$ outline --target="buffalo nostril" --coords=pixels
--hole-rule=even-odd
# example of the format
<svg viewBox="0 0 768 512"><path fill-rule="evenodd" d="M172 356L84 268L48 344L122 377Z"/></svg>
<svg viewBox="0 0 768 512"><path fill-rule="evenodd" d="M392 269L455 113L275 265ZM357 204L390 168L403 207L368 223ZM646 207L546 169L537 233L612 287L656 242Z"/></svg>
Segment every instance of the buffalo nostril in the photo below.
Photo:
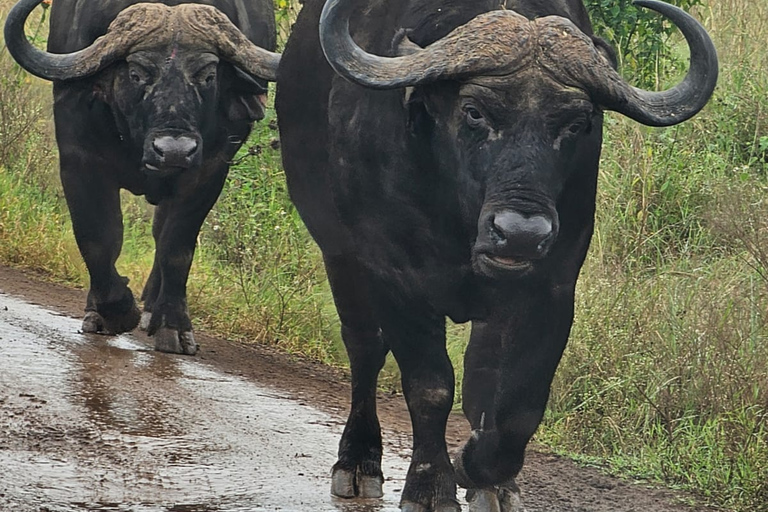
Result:
<svg viewBox="0 0 768 512"><path fill-rule="evenodd" d="M164 151L162 143L158 144L158 139L155 139L152 144L152 146L155 152L160 156L164 156L165 151Z"/></svg>
<svg viewBox="0 0 768 512"><path fill-rule="evenodd" d="M187 138L188 142L185 147L186 151L186 156L189 157L193 155L197 150L198 148L198 142L192 139L188 139Z"/></svg>
<svg viewBox="0 0 768 512"><path fill-rule="evenodd" d="M513 210L505 210L490 217L490 232L491 238L498 248L513 252L521 256L530 257L541 256L547 252L550 244L554 237L552 220L545 215L536 215L528 216Z"/></svg>
<svg viewBox="0 0 768 512"><path fill-rule="evenodd" d="M165 135L155 138L152 142L152 147L158 156L164 159L166 163L174 165L181 165L198 151L199 145L195 139L186 136L174 137Z"/></svg>

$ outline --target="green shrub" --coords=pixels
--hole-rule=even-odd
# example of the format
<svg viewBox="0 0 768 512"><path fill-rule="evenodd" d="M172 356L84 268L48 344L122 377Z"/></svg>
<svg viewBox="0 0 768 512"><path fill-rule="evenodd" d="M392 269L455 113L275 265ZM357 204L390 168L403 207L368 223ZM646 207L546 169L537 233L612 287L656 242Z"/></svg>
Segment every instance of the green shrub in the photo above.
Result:
<svg viewBox="0 0 768 512"><path fill-rule="evenodd" d="M659 77L672 71L681 64L680 59L675 57L674 50L669 43L670 36L677 33L677 29L658 14L650 10L633 6L632 0L584 0L596 32L611 42L617 50L623 73L645 87L657 86ZM702 0L667 0L668 2L687 10L702 4Z"/></svg>
<svg viewBox="0 0 768 512"><path fill-rule="evenodd" d="M715 38L722 65L720 83L711 103L693 120L669 129L647 129L612 113L607 116L594 239L578 285L575 324L553 387L549 409L537 439L573 457L607 463L614 472L668 483L691 490L708 501L733 512L768 512L768 198L768 53L764 38L768 31L768 2L739 0L686 0L675 2L686 9L698 7ZM223 194L202 230L189 284L190 305L196 325L239 339L269 343L336 364L343 362L336 316L319 255L286 195L272 110L237 157ZM56 174L54 145L50 133L50 87L25 75L0 51L0 262L34 268L85 286L87 279L74 243ZM637 11L627 1L587 0L596 29L618 47L626 76L646 86L675 80L685 68L676 31L654 13ZM151 206L125 194L125 248L118 264L138 292L152 265ZM447 345L460 381L462 358L470 327L450 326ZM296 2L276 3L282 43L295 16ZM390 361L379 383L398 388L396 369Z"/></svg>

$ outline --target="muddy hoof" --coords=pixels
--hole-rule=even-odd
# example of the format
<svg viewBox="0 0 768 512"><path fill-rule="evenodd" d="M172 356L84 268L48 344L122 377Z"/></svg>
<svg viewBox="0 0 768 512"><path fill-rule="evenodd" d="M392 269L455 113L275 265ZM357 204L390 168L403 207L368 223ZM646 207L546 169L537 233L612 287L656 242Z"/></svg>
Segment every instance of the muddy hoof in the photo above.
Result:
<svg viewBox="0 0 768 512"><path fill-rule="evenodd" d="M355 489L355 473L353 472L341 469L334 469L332 476L332 483L331 494L341 498L353 498L356 496Z"/></svg>
<svg viewBox="0 0 768 512"><path fill-rule="evenodd" d="M469 512L526 512L522 502L520 490L514 481L498 488L480 489L468 489L466 497Z"/></svg>
<svg viewBox="0 0 768 512"><path fill-rule="evenodd" d="M332 487L331 491L332 495L342 498L352 498L356 497L365 498L381 498L383 495L383 477L377 476L359 475L355 472L342 469L334 469L332 477Z"/></svg>
<svg viewBox="0 0 768 512"><path fill-rule="evenodd" d="M99 314L94 311L88 311L85 315L83 321L81 329L83 333L98 333L103 331L104 326L104 322L103 318Z"/></svg>
<svg viewBox="0 0 768 512"><path fill-rule="evenodd" d="M130 291L126 288L125 292L122 298L114 302L98 303L92 308L89 307L84 318L83 327L83 332L97 332L105 334L119 334L133 330L138 324L140 319L141 313L137 306L134 298Z"/></svg>
<svg viewBox="0 0 768 512"><path fill-rule="evenodd" d="M85 314L81 328L83 333L98 333L108 335L112 335L130 331L134 329L139 321L139 312L137 308L134 308L125 313L117 315L104 316L94 311L89 311Z"/></svg>
<svg viewBox="0 0 768 512"><path fill-rule="evenodd" d="M439 504L432 509L429 508L421 504L407 501L403 501L400 505L401 512L461 512L461 507L457 502L451 501Z"/></svg>
<svg viewBox="0 0 768 512"><path fill-rule="evenodd" d="M469 512L502 512L501 506L497 491L494 489L477 489L479 490L472 489L467 491L467 494L466 498L469 506L468 508Z"/></svg>
<svg viewBox="0 0 768 512"><path fill-rule="evenodd" d="M139 329L142 331L146 332L149 328L152 316L152 313L147 311L143 311L145 312L142 312L139 324Z"/></svg>
<svg viewBox="0 0 768 512"><path fill-rule="evenodd" d="M155 343L155 350L162 352L179 354L194 355L197 351L199 347L195 341L192 331L187 331L179 333L177 330L165 327L161 327L153 336Z"/></svg>
<svg viewBox="0 0 768 512"><path fill-rule="evenodd" d="M379 476L366 476L364 475L359 477L358 486L358 496L362 498L379 498L383 497L383 478Z"/></svg>
<svg viewBox="0 0 768 512"><path fill-rule="evenodd" d="M511 483L500 487L498 494L502 512L526 512L525 508L524 508L520 489L513 480Z"/></svg>

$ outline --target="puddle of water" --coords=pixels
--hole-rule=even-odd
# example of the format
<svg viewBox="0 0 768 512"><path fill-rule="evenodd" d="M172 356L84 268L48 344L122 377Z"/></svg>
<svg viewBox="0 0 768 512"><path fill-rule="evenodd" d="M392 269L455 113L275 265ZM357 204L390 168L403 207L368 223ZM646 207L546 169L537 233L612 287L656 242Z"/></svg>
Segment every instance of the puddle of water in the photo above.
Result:
<svg viewBox="0 0 768 512"><path fill-rule="evenodd" d="M330 468L334 462L344 420L313 409L277 390L263 387L245 379L225 374L192 359L156 353L131 336L108 337L78 334L80 321L55 315L40 308L0 294L0 468L0 510L68 512L77 511L184 512L243 511L396 512L408 461L399 453L388 453L384 461L386 495L383 500L352 501L333 499L329 494Z"/></svg>

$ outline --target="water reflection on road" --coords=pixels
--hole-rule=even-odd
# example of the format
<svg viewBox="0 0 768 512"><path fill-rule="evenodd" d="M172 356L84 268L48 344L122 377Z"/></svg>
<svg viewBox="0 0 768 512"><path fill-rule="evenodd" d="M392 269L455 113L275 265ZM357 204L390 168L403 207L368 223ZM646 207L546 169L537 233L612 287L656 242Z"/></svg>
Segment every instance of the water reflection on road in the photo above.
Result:
<svg viewBox="0 0 768 512"><path fill-rule="evenodd" d="M131 336L109 337L78 334L79 323L0 293L0 511L39 511L62 512L82 511L179 512L300 511L395 512L407 464L406 453L388 453L385 459L386 493L384 500L352 501L332 499L329 494L329 469L333 463L344 420L321 412L283 392L226 373L191 358L155 353Z"/></svg>

